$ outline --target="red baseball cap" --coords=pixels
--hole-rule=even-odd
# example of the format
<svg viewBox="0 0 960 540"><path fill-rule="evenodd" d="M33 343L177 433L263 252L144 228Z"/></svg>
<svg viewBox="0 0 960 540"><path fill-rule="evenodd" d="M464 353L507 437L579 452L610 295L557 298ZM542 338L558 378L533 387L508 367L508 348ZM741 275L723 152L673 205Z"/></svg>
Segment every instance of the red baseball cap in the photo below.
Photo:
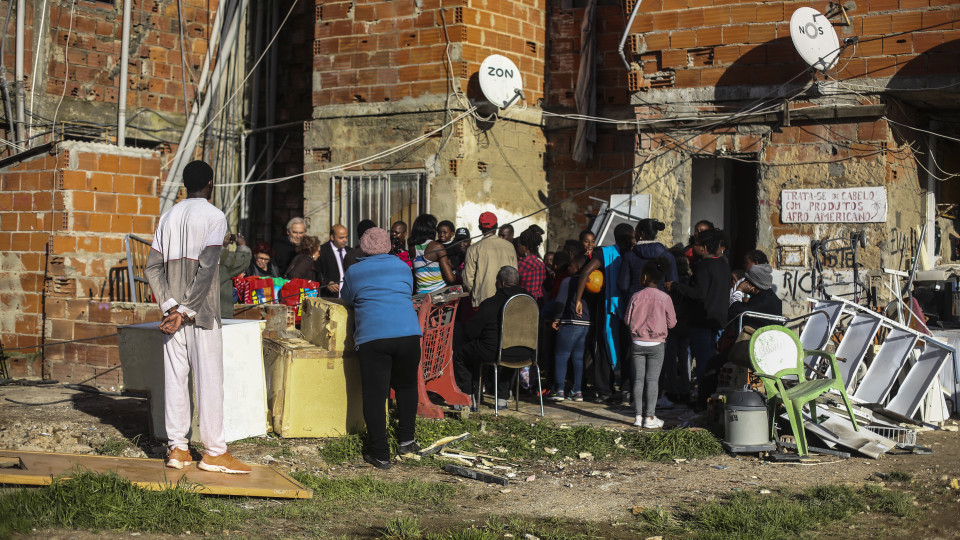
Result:
<svg viewBox="0 0 960 540"><path fill-rule="evenodd" d="M496 227L498 223L497 217L491 212L483 212L479 218L479 224L480 228L485 229Z"/></svg>

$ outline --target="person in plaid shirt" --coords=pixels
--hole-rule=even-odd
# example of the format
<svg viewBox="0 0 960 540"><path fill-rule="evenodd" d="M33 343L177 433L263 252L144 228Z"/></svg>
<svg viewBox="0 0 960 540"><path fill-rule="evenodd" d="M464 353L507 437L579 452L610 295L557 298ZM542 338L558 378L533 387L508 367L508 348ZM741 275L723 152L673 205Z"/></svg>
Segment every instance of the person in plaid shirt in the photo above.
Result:
<svg viewBox="0 0 960 540"><path fill-rule="evenodd" d="M539 247L543 242L541 234L534 227L530 227L521 233L515 242L518 254L518 269L520 276L520 285L527 293L533 297L542 305L544 294L544 283L547 277L547 272L545 264L539 257Z"/></svg>

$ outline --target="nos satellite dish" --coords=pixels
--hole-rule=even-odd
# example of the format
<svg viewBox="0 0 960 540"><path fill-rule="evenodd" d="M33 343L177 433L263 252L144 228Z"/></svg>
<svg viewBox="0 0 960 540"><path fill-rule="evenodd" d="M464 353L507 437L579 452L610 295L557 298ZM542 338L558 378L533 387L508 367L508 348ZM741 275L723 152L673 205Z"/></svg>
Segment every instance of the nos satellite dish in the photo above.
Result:
<svg viewBox="0 0 960 540"><path fill-rule="evenodd" d="M792 41L797 51L804 61L814 68L823 71L829 69L834 66L841 52L838 36L828 19L815 9L808 7L800 7L791 15L790 26Z"/></svg>
<svg viewBox="0 0 960 540"><path fill-rule="evenodd" d="M479 82L481 90L487 100L498 107L507 108L518 98L523 96L521 75L519 70L511 60L501 55L491 55L482 62L479 74Z"/></svg>

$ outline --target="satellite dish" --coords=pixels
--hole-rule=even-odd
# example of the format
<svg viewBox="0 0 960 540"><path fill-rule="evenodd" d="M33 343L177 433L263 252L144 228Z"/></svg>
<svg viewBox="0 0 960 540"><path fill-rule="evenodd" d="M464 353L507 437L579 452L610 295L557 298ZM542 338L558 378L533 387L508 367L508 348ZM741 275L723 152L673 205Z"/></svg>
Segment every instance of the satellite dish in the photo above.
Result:
<svg viewBox="0 0 960 540"><path fill-rule="evenodd" d="M824 71L833 67L836 63L841 51L838 37L832 25L826 17L815 9L808 7L800 7L791 15L790 30L792 41L801 58L813 68Z"/></svg>
<svg viewBox="0 0 960 540"><path fill-rule="evenodd" d="M507 108L518 98L523 96L521 75L519 69L510 59L500 55L492 55L483 60L478 77L481 90L485 98L491 103L501 108Z"/></svg>

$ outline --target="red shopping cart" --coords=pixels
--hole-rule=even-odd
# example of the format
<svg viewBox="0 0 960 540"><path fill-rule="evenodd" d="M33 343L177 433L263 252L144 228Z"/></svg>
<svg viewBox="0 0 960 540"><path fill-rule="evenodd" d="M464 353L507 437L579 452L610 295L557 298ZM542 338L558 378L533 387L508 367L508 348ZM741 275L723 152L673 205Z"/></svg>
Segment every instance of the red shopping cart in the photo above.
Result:
<svg viewBox="0 0 960 540"><path fill-rule="evenodd" d="M452 358L453 327L459 300L467 295L458 286L445 289L437 293L415 296L413 300L417 310L423 337L421 341L421 376L418 382L418 416L439 419L444 418L443 410L431 401L428 392L436 394L449 405L469 406L472 402L470 396L461 392L455 382Z"/></svg>

